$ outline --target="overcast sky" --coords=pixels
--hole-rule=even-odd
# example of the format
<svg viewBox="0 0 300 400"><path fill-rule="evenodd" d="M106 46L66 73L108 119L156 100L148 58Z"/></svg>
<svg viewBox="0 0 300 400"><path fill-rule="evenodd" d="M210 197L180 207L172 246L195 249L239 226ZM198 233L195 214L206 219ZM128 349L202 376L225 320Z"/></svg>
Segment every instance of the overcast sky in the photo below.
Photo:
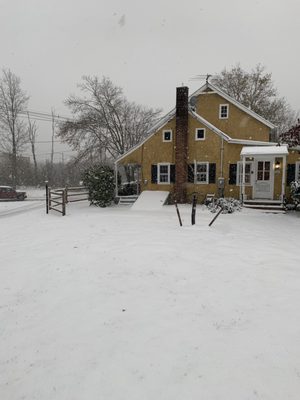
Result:
<svg viewBox="0 0 300 400"><path fill-rule="evenodd" d="M10 69L21 78L22 86L30 96L29 109L50 112L53 106L57 112L66 115L70 114L62 102L70 93L78 93L77 85L83 75L108 76L116 84L122 87L129 100L153 107L161 107L167 112L175 104L175 88L183 83L189 86L191 91L196 90L203 82L190 81L195 75L220 72L225 66L229 68L239 62L243 68L249 70L259 63L263 64L272 75L280 95L285 97L294 109L300 109L300 97L298 76L300 69L299 39L300 35L300 0L259 0L255 1L231 0L224 1L216 0L147 0L0 0L0 31L1 67ZM40 137L50 139L51 125L43 123L40 128Z"/></svg>

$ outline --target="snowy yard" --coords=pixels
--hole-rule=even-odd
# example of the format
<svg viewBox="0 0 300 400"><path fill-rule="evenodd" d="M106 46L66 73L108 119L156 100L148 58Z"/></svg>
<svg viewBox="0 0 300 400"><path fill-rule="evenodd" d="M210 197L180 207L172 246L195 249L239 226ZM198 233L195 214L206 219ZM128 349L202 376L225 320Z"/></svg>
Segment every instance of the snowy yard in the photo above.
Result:
<svg viewBox="0 0 300 400"><path fill-rule="evenodd" d="M168 206L157 212L132 211L128 208L98 209L81 203L68 206L66 218L52 213L46 216L42 207L20 215L1 217L0 317L0 399L58 400L189 400L300 399L300 270L299 241L300 219L297 215L271 214L251 210L219 217L211 229L207 226L213 215L204 210L197 210L197 226L190 226L190 207L181 207L185 227L180 228L174 208Z"/></svg>

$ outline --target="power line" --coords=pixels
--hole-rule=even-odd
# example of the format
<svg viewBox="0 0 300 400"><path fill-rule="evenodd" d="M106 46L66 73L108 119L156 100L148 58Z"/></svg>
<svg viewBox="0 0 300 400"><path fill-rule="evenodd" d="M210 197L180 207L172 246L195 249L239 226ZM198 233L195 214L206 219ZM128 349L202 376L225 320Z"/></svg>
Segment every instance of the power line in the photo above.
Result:
<svg viewBox="0 0 300 400"><path fill-rule="evenodd" d="M52 118L58 119L71 120L73 119L70 117L65 116L57 114L52 113L42 112L30 110L24 110L26 111L21 111L20 114L24 114L28 115L29 114L34 116L34 115L38 117L51 119L52 121Z"/></svg>
<svg viewBox="0 0 300 400"><path fill-rule="evenodd" d="M75 154L75 151L71 150L68 150L64 151L57 151L53 152L53 154L57 154L70 153L74 152ZM48 155L50 154L51 156L51 152L46 152L48 153L36 153L36 155ZM22 155L28 156L32 156L32 154L22 153Z"/></svg>

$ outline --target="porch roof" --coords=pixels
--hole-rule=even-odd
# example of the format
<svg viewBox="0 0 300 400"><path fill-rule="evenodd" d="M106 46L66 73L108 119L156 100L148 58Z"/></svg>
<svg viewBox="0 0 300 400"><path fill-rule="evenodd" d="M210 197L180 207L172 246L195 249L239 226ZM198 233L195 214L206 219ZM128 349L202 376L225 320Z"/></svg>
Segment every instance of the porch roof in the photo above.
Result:
<svg viewBox="0 0 300 400"><path fill-rule="evenodd" d="M241 151L241 156L246 156L265 155L271 155L278 156L287 155L288 153L288 146L286 145L282 145L278 146L244 146Z"/></svg>

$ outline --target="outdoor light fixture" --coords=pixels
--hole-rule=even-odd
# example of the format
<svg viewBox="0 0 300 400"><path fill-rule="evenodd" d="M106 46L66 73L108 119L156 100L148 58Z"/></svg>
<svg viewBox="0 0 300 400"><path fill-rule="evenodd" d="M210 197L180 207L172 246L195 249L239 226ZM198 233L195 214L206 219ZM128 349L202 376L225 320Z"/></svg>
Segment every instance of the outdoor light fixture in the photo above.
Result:
<svg viewBox="0 0 300 400"><path fill-rule="evenodd" d="M280 162L278 159L275 163L275 170L279 170L280 168Z"/></svg>

